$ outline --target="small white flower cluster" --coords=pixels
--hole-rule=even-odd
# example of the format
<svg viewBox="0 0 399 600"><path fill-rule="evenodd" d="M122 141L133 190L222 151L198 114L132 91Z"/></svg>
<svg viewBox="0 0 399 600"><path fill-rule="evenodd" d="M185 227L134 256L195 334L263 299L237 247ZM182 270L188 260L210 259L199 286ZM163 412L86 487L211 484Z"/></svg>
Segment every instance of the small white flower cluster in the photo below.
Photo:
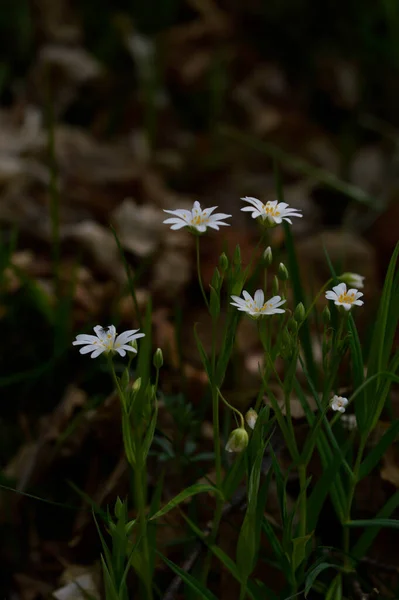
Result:
<svg viewBox="0 0 399 600"><path fill-rule="evenodd" d="M163 222L170 225L172 230L176 230L187 227L195 233L205 233L208 227L218 230L220 226L229 226L223 220L232 216L232 215L222 213L212 214L217 207L209 208L202 210L199 201L194 202L192 210L179 209L173 210L164 210L164 212L173 215ZM246 197L241 199L251 205L241 209L243 212L248 211L252 212L252 219L260 218L265 225L274 226L286 221L291 224L290 216L302 217L299 210L294 208L290 208L287 203L275 201L269 201L265 204L256 198Z"/></svg>

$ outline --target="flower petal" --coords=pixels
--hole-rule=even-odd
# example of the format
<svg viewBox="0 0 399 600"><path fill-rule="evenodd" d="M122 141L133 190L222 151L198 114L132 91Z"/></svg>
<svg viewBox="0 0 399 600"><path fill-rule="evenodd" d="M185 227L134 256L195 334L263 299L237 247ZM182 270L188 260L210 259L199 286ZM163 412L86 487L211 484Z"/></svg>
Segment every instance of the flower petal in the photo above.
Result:
<svg viewBox="0 0 399 600"><path fill-rule="evenodd" d="M257 307L260 308L263 306L264 302L264 294L263 290L259 289L257 290L256 291L254 297L254 301Z"/></svg>
<svg viewBox="0 0 399 600"><path fill-rule="evenodd" d="M345 283L341 283L331 289L339 296L342 294L345 294L347 290L347 287Z"/></svg>

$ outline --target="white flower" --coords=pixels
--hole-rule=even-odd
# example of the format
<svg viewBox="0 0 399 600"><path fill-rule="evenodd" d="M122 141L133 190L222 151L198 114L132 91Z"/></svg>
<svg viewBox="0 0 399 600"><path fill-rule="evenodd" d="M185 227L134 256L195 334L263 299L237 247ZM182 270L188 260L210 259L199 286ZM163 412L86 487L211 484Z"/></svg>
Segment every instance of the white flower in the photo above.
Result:
<svg viewBox="0 0 399 600"><path fill-rule="evenodd" d="M230 297L235 301L230 303L241 311L245 312L254 318L258 318L265 315L272 315L278 313L284 313L285 309L278 308L287 301L284 299L282 300L280 296L274 296L265 303L264 293L260 288L255 292L254 299L245 289L242 293L244 299L233 295Z"/></svg>
<svg viewBox="0 0 399 600"><path fill-rule="evenodd" d="M356 273L348 272L344 273L338 277L339 280L345 283L350 286L356 287L358 289L363 289L364 287L364 281L365 277L360 275Z"/></svg>
<svg viewBox="0 0 399 600"><path fill-rule="evenodd" d="M347 311L351 309L354 304L360 306L365 303L359 299L364 295L355 288L347 290L347 287L345 283L341 283L334 287L333 289L326 292L325 297L330 300L333 300L335 305L342 306Z"/></svg>
<svg viewBox="0 0 399 600"><path fill-rule="evenodd" d="M247 447L249 438L248 439L248 434L244 428L238 428L233 430L230 435L225 447L226 451L231 452L241 452Z"/></svg>
<svg viewBox="0 0 399 600"><path fill-rule="evenodd" d="M246 412L245 417L246 422L249 427L253 430L255 426L258 416L257 412L253 409L251 408Z"/></svg>
<svg viewBox="0 0 399 600"><path fill-rule="evenodd" d="M212 214L217 207L213 207L202 210L199 202L195 200L192 210L179 209L175 210L164 210L164 212L174 216L163 221L166 224L170 224L172 230L177 230L187 226L195 231L193 232L204 233L208 227L219 231L219 226L228 226L229 224L223 222L223 219L231 217L231 215L220 213Z"/></svg>
<svg viewBox="0 0 399 600"><path fill-rule="evenodd" d="M337 411L344 413L345 411L345 407L346 407L348 403L348 399L344 397L334 395L331 401L331 406L332 410Z"/></svg>
<svg viewBox="0 0 399 600"><path fill-rule="evenodd" d="M139 338L144 337L144 333L136 333L140 330L129 330L117 335L115 327L112 325L106 328L99 325L94 327L95 335L81 334L77 335L73 345L83 345L80 349L80 354L86 354L91 352L91 358L97 358L101 353L118 352L123 358L127 351L136 353L137 351L130 343Z"/></svg>
<svg viewBox="0 0 399 600"><path fill-rule="evenodd" d="M289 217L301 217L303 216L298 209L290 208L288 204L283 202L279 203L277 200L273 201L269 201L264 204L258 199L251 197L245 197L241 200L251 205L240 209L245 212L252 212L252 218L257 219L259 216L263 221L267 221L272 225L281 224L283 220L291 224L293 224Z"/></svg>

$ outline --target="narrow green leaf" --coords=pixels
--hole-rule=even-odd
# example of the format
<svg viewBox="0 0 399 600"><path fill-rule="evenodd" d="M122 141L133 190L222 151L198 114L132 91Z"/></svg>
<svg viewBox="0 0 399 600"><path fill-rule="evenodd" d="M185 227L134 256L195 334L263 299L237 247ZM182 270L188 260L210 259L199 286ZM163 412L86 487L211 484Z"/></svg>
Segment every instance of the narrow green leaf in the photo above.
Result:
<svg viewBox="0 0 399 600"><path fill-rule="evenodd" d="M211 379L211 377L212 371L210 362L202 343L198 335L197 330L197 324L198 326L197 322L194 326L194 334L198 350L204 367L209 379Z"/></svg>
<svg viewBox="0 0 399 600"><path fill-rule="evenodd" d="M320 573L328 569L332 568L337 569L337 566L332 564L323 562L317 565L314 569L310 571L306 578L305 587L305 597L306 599L313 585Z"/></svg>
<svg viewBox="0 0 399 600"><path fill-rule="evenodd" d="M295 572L303 562L306 557L306 548L309 541L312 537L312 534L307 534L309 535L293 538L292 541L293 546L292 557L292 563L293 571Z"/></svg>
<svg viewBox="0 0 399 600"><path fill-rule="evenodd" d="M389 428L384 434L376 445L367 456L362 463L359 470L358 481L359 481L369 474L382 457L387 449L393 442L399 433L399 420L396 420L391 424Z"/></svg>
<svg viewBox="0 0 399 600"><path fill-rule="evenodd" d="M206 600L217 600L217 597L204 587L203 584L190 574L182 569L177 565L168 559L162 554L157 550L157 554L173 572L181 578L188 586L191 589L202 598Z"/></svg>
<svg viewBox="0 0 399 600"><path fill-rule="evenodd" d="M379 518L367 520L352 520L342 524L345 526L350 527L371 527L399 529L399 520Z"/></svg>
<svg viewBox="0 0 399 600"><path fill-rule="evenodd" d="M201 493L205 493L212 492L221 496L222 496L221 492L217 490L214 486L207 484L194 484L184 490L167 503L165 506L149 518L149 521L152 521L162 516L170 511L190 497Z"/></svg>
<svg viewBox="0 0 399 600"><path fill-rule="evenodd" d="M354 546L351 551L351 555L357 558L363 557L365 555L379 531L381 526L376 525L375 527L367 527ZM388 518L399 505L399 489L390 497L382 509L377 514L376 518L379 519L391 521L392 520ZM395 521L393 522L399 523L399 521Z"/></svg>
<svg viewBox="0 0 399 600"><path fill-rule="evenodd" d="M245 516L241 528L237 544L236 557L237 565L241 576L244 582L251 573L255 566L258 547L259 537L257 534L261 527L261 521L257 522L257 504L261 469L265 448L263 445L258 451L257 455L251 470L248 488L248 501Z"/></svg>
<svg viewBox="0 0 399 600"><path fill-rule="evenodd" d="M239 484L242 480L245 474L246 470L246 464L245 453L239 453L235 459L232 465L227 473L225 477L222 485L223 495L226 501L230 500L230 499L233 494L237 489Z"/></svg>

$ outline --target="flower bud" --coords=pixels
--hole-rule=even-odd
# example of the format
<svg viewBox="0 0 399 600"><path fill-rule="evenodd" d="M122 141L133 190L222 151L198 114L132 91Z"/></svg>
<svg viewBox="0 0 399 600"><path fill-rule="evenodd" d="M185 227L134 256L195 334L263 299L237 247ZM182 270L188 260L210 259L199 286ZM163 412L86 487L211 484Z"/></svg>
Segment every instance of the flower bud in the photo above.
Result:
<svg viewBox="0 0 399 600"><path fill-rule="evenodd" d="M248 434L244 428L237 428L231 432L229 438L225 447L226 451L231 452L241 452L247 447L248 443Z"/></svg>
<svg viewBox="0 0 399 600"><path fill-rule="evenodd" d="M256 412L253 408L249 409L245 415L245 419L248 426L253 430L255 426L258 416L257 412Z"/></svg>
<svg viewBox="0 0 399 600"><path fill-rule="evenodd" d="M153 363L156 369L158 370L162 367L163 363L163 354L161 348L157 348L157 349L154 354L153 359Z"/></svg>
<svg viewBox="0 0 399 600"><path fill-rule="evenodd" d="M133 393L137 393L140 390L141 386L141 377L138 377L133 384L132 389Z"/></svg>
<svg viewBox="0 0 399 600"><path fill-rule="evenodd" d="M285 265L282 263L279 264L278 273L278 277L281 281L285 281L289 278L289 274L287 269Z"/></svg>
<svg viewBox="0 0 399 600"><path fill-rule="evenodd" d="M272 284L272 294L273 296L278 295L279 287L279 281L277 276L274 276Z"/></svg>
<svg viewBox="0 0 399 600"><path fill-rule="evenodd" d="M266 267L268 267L272 264L273 258L271 247L269 247L271 246L267 247L263 254L263 259Z"/></svg>
<svg viewBox="0 0 399 600"><path fill-rule="evenodd" d="M295 319L297 323L302 323L304 320L306 315L305 308L302 302L300 302L296 307L294 313L294 319Z"/></svg>
<svg viewBox="0 0 399 600"><path fill-rule="evenodd" d="M124 507L124 503L121 500L119 496L118 496L115 503L114 512L115 516L119 519L123 516Z"/></svg>
<svg viewBox="0 0 399 600"><path fill-rule="evenodd" d="M233 262L236 267L242 266L241 265L241 252L240 247L241 246L237 245L234 252L233 258Z"/></svg>
<svg viewBox="0 0 399 600"><path fill-rule="evenodd" d="M224 252L220 255L219 260L219 266L222 273L223 273L228 269L229 263L228 259L225 253Z"/></svg>
<svg viewBox="0 0 399 600"><path fill-rule="evenodd" d="M134 350L136 354L138 350L138 345L136 340L135 339L133 340L129 343L132 347Z"/></svg>
<svg viewBox="0 0 399 600"><path fill-rule="evenodd" d="M330 310L328 306L325 306L325 307L322 312L322 316L323 322L326 326L329 325L329 324L331 320L331 314Z"/></svg>
<svg viewBox="0 0 399 600"><path fill-rule="evenodd" d="M345 283L349 286L358 289L362 289L364 286L364 281L365 277L355 273L350 272L346 272L341 275L338 278L340 281Z"/></svg>

